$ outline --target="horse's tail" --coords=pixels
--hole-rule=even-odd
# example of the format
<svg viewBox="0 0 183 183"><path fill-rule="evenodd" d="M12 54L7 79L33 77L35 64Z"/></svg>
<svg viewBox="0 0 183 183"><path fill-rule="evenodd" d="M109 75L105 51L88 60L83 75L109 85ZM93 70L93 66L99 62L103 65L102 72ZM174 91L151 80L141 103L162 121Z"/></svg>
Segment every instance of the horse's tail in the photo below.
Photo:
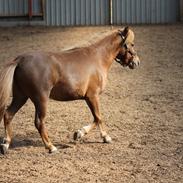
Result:
<svg viewBox="0 0 183 183"><path fill-rule="evenodd" d="M12 92L13 84L14 72L16 67L18 63L15 59L14 61L7 64L3 69L0 74L0 123L2 119L3 118L7 103L8 103L8 100Z"/></svg>

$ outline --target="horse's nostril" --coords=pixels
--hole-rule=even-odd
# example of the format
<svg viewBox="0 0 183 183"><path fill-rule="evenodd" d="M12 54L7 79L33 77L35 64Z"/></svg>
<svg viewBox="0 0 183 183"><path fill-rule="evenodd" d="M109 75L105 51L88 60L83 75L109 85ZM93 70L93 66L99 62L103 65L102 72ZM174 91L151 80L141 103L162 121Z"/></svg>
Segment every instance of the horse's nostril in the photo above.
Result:
<svg viewBox="0 0 183 183"><path fill-rule="evenodd" d="M135 60L131 62L130 61L129 68L133 69L137 68L140 64L140 61L136 60Z"/></svg>
<svg viewBox="0 0 183 183"><path fill-rule="evenodd" d="M138 66L140 65L140 61L134 61L134 63L137 67Z"/></svg>

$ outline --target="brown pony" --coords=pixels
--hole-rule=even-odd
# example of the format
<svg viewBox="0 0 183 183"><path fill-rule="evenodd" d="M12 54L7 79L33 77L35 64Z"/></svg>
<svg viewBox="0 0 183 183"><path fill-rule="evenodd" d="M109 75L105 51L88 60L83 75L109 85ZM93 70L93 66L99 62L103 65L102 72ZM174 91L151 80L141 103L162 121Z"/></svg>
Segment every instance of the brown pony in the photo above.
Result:
<svg viewBox="0 0 183 183"><path fill-rule="evenodd" d="M99 109L99 94L101 94L105 87L109 69L114 60L115 60L124 66L128 66L132 69L139 65L140 61L134 49L134 32L127 27L126 28L113 32L101 40L87 47L76 48L59 53L45 52L35 52L23 54L19 56L11 62L7 64L1 73L0 78L0 122L4 116L4 120L5 132L6 136L0 146L1 153L5 154L7 151L11 142L12 134L11 122L14 116L21 107L25 104L28 99L32 101L35 107L35 125L47 149L51 152L58 150L50 141L44 122L46 114L47 104L49 98L60 101L68 101L81 99L85 100L94 118L94 122L78 130L74 134L74 139L77 140L81 138L98 125L104 142L109 143L111 142L111 138L106 132L104 123L101 119L101 115ZM13 97L10 106L6 109L7 102L11 94L12 91Z"/></svg>

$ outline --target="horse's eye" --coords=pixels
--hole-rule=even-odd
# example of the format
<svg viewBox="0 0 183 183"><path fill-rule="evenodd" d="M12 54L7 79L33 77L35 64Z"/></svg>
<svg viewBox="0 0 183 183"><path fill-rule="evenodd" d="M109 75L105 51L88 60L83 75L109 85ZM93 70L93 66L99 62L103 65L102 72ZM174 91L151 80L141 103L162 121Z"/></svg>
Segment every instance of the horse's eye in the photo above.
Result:
<svg viewBox="0 0 183 183"><path fill-rule="evenodd" d="M132 43L131 46L134 47L134 43Z"/></svg>

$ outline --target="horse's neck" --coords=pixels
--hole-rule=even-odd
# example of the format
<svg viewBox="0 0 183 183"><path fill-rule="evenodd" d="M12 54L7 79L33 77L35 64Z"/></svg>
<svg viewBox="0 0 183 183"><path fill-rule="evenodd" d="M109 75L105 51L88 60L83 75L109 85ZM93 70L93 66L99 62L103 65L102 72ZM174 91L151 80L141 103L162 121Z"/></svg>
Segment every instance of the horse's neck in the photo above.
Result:
<svg viewBox="0 0 183 183"><path fill-rule="evenodd" d="M97 55L99 55L103 66L105 67L105 69L109 70L110 67L113 62L115 57L116 57L118 52L119 52L119 46L121 41L119 36L118 36L116 32L110 35L99 41L94 45L97 51Z"/></svg>

